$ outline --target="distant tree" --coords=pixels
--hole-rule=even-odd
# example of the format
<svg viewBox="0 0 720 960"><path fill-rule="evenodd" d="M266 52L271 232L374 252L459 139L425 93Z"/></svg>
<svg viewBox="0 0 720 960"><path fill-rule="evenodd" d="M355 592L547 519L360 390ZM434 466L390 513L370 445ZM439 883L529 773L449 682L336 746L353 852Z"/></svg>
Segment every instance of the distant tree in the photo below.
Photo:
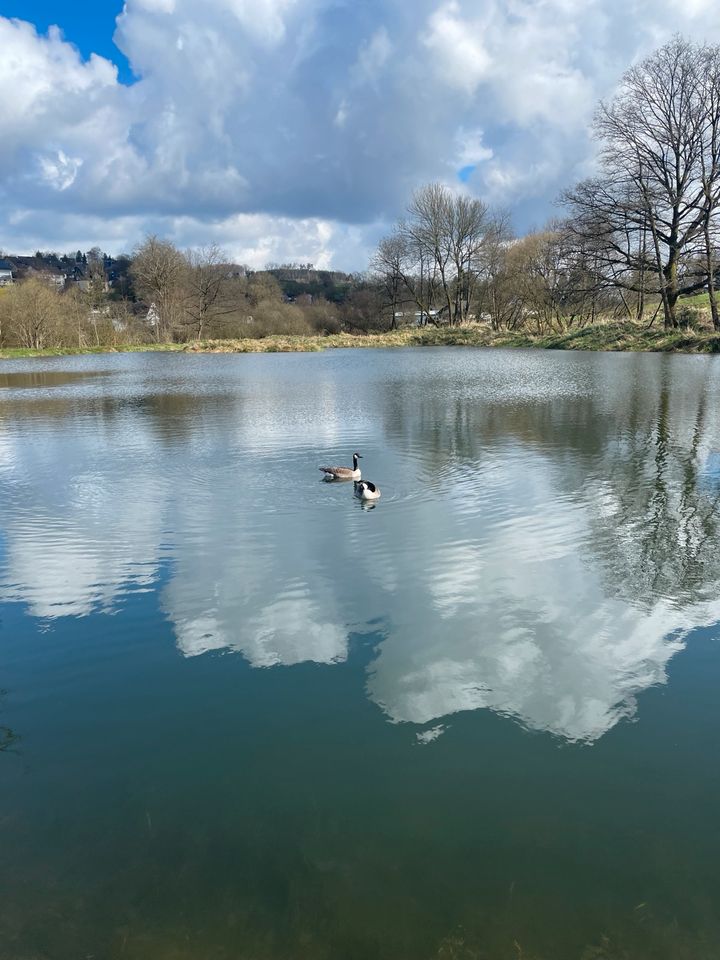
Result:
<svg viewBox="0 0 720 960"><path fill-rule="evenodd" d="M399 234L393 234L381 240L371 261L370 268L371 274L384 294L384 302L379 309L389 310L390 329L396 328L400 306L407 297L405 280L403 271L406 254L406 245L404 240Z"/></svg>
<svg viewBox="0 0 720 960"><path fill-rule="evenodd" d="M246 288L246 295L250 306L255 306L261 302L280 302L283 298L282 291L279 283L273 275L267 272L261 271L251 274L248 278Z"/></svg>
<svg viewBox="0 0 720 960"><path fill-rule="evenodd" d="M385 293L380 284L372 279L351 289L347 297L339 309L340 318L344 327L348 330L361 332L384 331L393 327L395 318L388 315Z"/></svg>
<svg viewBox="0 0 720 960"><path fill-rule="evenodd" d="M516 299L513 294L508 267L508 255L514 239L509 214L504 211L497 211L490 220L483 247L483 265L482 276L479 283L476 307L478 315L489 317L492 327L496 329L512 326L516 315Z"/></svg>
<svg viewBox="0 0 720 960"><path fill-rule="evenodd" d="M457 324L468 320L483 270L483 253L492 222L487 206L482 201L454 193L441 184L430 184L416 191L409 205L406 218L400 221L391 235L382 241L373 260L373 270L388 292L391 304L397 305L401 286L424 316L431 316L431 310L442 309L446 322Z"/></svg>
<svg viewBox="0 0 720 960"><path fill-rule="evenodd" d="M6 292L0 301L0 310L4 315L3 327L7 330L10 341L31 349L39 349L53 345L62 317L62 296L41 280L31 279L14 285Z"/></svg>
<svg viewBox="0 0 720 960"><path fill-rule="evenodd" d="M157 315L155 330L156 340L160 342L169 336L176 325L182 321L186 291L187 262L181 252L171 242L161 240L154 236L148 236L140 247L136 249L133 258L131 272L138 294L150 304L154 304Z"/></svg>
<svg viewBox="0 0 720 960"><path fill-rule="evenodd" d="M89 282L87 292L83 297L94 334L95 344L101 345L100 323L107 308L108 297L107 292L107 280L103 260L98 256L92 255L92 250L88 254L89 261L87 278Z"/></svg>
<svg viewBox="0 0 720 960"><path fill-rule="evenodd" d="M132 301L136 299L135 292L131 270L132 262L130 257L126 254L121 254L105 266L110 275L111 285L111 297L116 300L127 300Z"/></svg>
<svg viewBox="0 0 720 960"><path fill-rule="evenodd" d="M340 331L341 325L338 305L321 298L316 298L310 304L301 307L304 317L315 332L323 334L334 334Z"/></svg>
<svg viewBox="0 0 720 960"><path fill-rule="evenodd" d="M233 290L233 284L229 274L226 257L217 245L213 244L207 247L190 251L186 254L187 272L186 277L187 291L184 323L197 339L201 339L210 327L222 317L232 314L237 308L237 304L230 295Z"/></svg>

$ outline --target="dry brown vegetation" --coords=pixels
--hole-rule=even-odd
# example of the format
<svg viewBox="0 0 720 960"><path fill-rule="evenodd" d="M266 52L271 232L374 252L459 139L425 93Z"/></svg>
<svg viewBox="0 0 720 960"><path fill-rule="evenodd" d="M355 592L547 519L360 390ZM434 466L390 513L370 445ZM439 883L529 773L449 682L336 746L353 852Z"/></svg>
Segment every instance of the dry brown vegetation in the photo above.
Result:
<svg viewBox="0 0 720 960"><path fill-rule="evenodd" d="M496 331L489 326L471 325L455 327L428 327L367 334L289 335L269 335L257 338L239 338L195 340L186 343L125 345L85 348L81 351L71 348L51 348L37 351L24 348L7 348L0 350L0 358L40 355L57 355L81 352L111 352L132 350L177 351L195 353L245 353L318 352L326 349L454 346L514 348L534 348L563 350L711 353L720 353L720 335L709 328L693 330L669 330L626 321L622 322L604 322L559 333L536 334L530 331Z"/></svg>

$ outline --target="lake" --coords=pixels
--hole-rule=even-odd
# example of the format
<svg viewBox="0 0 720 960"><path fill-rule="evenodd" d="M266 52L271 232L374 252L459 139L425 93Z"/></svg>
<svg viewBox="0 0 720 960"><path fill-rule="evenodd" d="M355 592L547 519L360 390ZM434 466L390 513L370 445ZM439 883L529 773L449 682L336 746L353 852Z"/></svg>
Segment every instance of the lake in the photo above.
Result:
<svg viewBox="0 0 720 960"><path fill-rule="evenodd" d="M720 956L720 739L720 362L713 357L420 348L279 355L132 354L9 361L0 366L0 951L5 960L713 960ZM349 464L354 450L383 498L372 508L352 497L352 484L322 482L319 464Z"/></svg>

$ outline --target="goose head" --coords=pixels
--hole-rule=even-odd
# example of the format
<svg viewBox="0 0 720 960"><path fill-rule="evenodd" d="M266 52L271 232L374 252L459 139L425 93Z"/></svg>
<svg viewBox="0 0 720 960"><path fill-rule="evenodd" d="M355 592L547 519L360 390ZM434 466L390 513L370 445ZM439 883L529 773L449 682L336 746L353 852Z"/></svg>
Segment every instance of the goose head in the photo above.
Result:
<svg viewBox="0 0 720 960"><path fill-rule="evenodd" d="M375 484L368 481L356 481L354 485L355 488L354 493L357 497L364 501L373 501L379 499L381 495L380 491Z"/></svg>

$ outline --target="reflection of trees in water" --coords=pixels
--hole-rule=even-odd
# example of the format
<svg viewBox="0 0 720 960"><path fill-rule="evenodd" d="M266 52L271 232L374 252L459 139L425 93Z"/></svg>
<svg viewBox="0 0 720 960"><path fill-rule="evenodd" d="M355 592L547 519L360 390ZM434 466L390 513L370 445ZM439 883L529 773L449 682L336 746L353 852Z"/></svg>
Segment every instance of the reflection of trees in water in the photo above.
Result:
<svg viewBox="0 0 720 960"><path fill-rule="evenodd" d="M595 535L591 541L614 589L634 600L648 603L660 597L689 603L715 599L720 564L716 543L720 528L719 515L720 491L702 482L703 461L718 442L717 423L707 414L715 405L709 382L709 368L705 365L701 374L681 382L672 376L672 368L664 362L656 389L650 394L640 382L631 391L628 408L619 410L617 428L621 440L605 445L597 468L596 496L588 496L589 514Z"/></svg>
<svg viewBox="0 0 720 960"><path fill-rule="evenodd" d="M71 385L96 378L111 376L111 371L105 370L69 371L65 370L26 370L20 371L0 372L0 388L19 388L32 389Z"/></svg>
<svg viewBox="0 0 720 960"><path fill-rule="evenodd" d="M564 450L577 455L594 455L603 442L613 436L615 422L611 411L599 410L593 396L564 394L518 397L516 390L508 397L489 395L480 390L470 397L459 392L449 398L444 390L419 390L403 380L384 385L381 410L386 435L395 449L422 449L423 468L429 483L452 472L453 467L481 469L494 448L509 442L526 444L534 453L546 449L556 457Z"/></svg>
<svg viewBox="0 0 720 960"><path fill-rule="evenodd" d="M179 392L150 392L135 396L31 396L14 394L4 399L0 411L0 424L4 419L10 423L38 419L62 422L91 417L111 425L120 419L135 415L143 423L149 423L159 440L170 441L186 439L203 426L206 419L211 419L220 413L230 412L239 415L240 398L221 394L184 393Z"/></svg>
<svg viewBox="0 0 720 960"><path fill-rule="evenodd" d="M720 447L720 431L715 413L720 399L716 370L703 360L693 366L677 364L679 357L624 357L619 365L587 367L590 380L582 392L521 398L512 390L505 401L501 393L449 400L444 392L410 390L405 382L387 385L385 428L393 443L410 449L422 445L428 484L453 484L453 473L475 470L478 484L483 483L482 468L500 445L512 443L528 449L527 470L531 480L533 456L542 456L554 469L558 494L581 501L593 534L587 543L612 583L612 590L635 602L652 602L659 597L692 601L710 599L720 575L720 554L716 547L719 528L720 486L702 475L709 452Z"/></svg>
<svg viewBox="0 0 720 960"><path fill-rule="evenodd" d="M149 424L154 436L165 445L189 441L198 436L203 437L212 423L230 416L240 419L242 402L240 397L220 394L202 394L178 391L151 393L133 399L129 404L133 413L142 416L143 420Z"/></svg>

